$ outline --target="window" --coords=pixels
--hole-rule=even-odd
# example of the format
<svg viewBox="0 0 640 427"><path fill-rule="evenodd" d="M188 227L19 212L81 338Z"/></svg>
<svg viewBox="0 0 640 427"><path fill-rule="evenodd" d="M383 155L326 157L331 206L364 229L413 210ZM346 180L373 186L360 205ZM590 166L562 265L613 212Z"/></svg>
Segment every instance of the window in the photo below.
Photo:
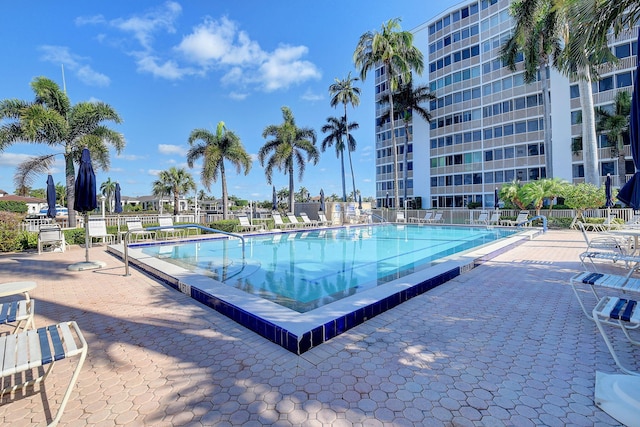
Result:
<svg viewBox="0 0 640 427"><path fill-rule="evenodd" d="M582 118L581 111L579 110L577 111L575 111L571 112L571 123L572 125L581 124L582 122Z"/></svg>
<svg viewBox="0 0 640 427"><path fill-rule="evenodd" d="M630 45L629 43L625 43L625 44L617 46L614 49L615 56L618 58L625 58L631 56Z"/></svg>
<svg viewBox="0 0 640 427"><path fill-rule="evenodd" d="M538 131L539 129L539 123L538 119L532 119L534 120L529 120L527 123L527 131L530 132Z"/></svg>
<svg viewBox="0 0 640 427"><path fill-rule="evenodd" d="M527 155L527 151L526 146L522 145L519 145L515 147L516 153L516 157L526 157Z"/></svg>
<svg viewBox="0 0 640 427"><path fill-rule="evenodd" d="M484 130L484 140L489 140L493 138L492 131L493 130L489 128Z"/></svg>
<svg viewBox="0 0 640 427"><path fill-rule="evenodd" d="M538 100L537 95L529 95L531 96L527 96L526 100L527 106L528 108L537 106L538 104Z"/></svg>
<svg viewBox="0 0 640 427"><path fill-rule="evenodd" d="M515 175L513 170L505 170L504 173L504 178L506 182L509 182L514 181Z"/></svg>
<svg viewBox="0 0 640 427"><path fill-rule="evenodd" d="M500 183L504 182L504 172L502 171L496 171L495 174L495 181L496 183Z"/></svg>
<svg viewBox="0 0 640 427"><path fill-rule="evenodd" d="M523 122L519 122L515 123L515 132L516 134L525 133L527 128L526 126L526 122L522 121Z"/></svg>
<svg viewBox="0 0 640 427"><path fill-rule="evenodd" d="M601 167L602 172L601 174L602 176L606 176L608 174L614 175L615 171L614 162L602 162Z"/></svg>
<svg viewBox="0 0 640 427"><path fill-rule="evenodd" d="M503 152L502 148L500 148L494 150L494 159L497 160L502 160L503 158Z"/></svg>
<svg viewBox="0 0 640 427"><path fill-rule="evenodd" d="M462 185L462 175L454 175L454 185L456 185L457 186Z"/></svg>
<svg viewBox="0 0 640 427"><path fill-rule="evenodd" d="M488 172L484 174L484 182L487 184L493 183L494 181L494 179L493 172Z"/></svg>
<svg viewBox="0 0 640 427"><path fill-rule="evenodd" d="M627 87L632 85L632 77L631 72L625 72L627 73L622 73L617 75L616 78L616 87L620 88L623 87Z"/></svg>
<svg viewBox="0 0 640 427"><path fill-rule="evenodd" d="M580 94L579 87L578 85L571 85L570 88L570 95L571 99L579 98Z"/></svg>
<svg viewBox="0 0 640 427"><path fill-rule="evenodd" d="M514 109L517 110L524 109L525 107L525 98L523 97L519 98L516 98L514 101Z"/></svg>
<svg viewBox="0 0 640 427"><path fill-rule="evenodd" d="M584 165L580 164L578 165L573 165L572 168L572 174L573 178L584 178Z"/></svg>
<svg viewBox="0 0 640 427"><path fill-rule="evenodd" d="M599 81L599 92L607 91L608 90L612 90L614 87L613 82L613 78L614 77L610 76L604 78Z"/></svg>
<svg viewBox="0 0 640 427"><path fill-rule="evenodd" d="M491 150L487 151L485 151L485 161L492 161L493 159L493 151Z"/></svg>
<svg viewBox="0 0 640 427"><path fill-rule="evenodd" d="M540 177L540 173L539 168L530 168L528 172L528 177L529 181L531 181L538 180Z"/></svg>
<svg viewBox="0 0 640 427"><path fill-rule="evenodd" d="M505 147L504 150L504 158L507 159L514 158L515 154L514 147Z"/></svg>
<svg viewBox="0 0 640 427"><path fill-rule="evenodd" d="M535 156L539 155L538 144L529 144L528 147L528 155L531 156Z"/></svg>
<svg viewBox="0 0 640 427"><path fill-rule="evenodd" d="M513 124L505 124L503 130L504 128L504 135L507 136L512 135L513 133Z"/></svg>
<svg viewBox="0 0 640 427"><path fill-rule="evenodd" d="M482 184L482 173L474 173L473 176L473 184Z"/></svg>

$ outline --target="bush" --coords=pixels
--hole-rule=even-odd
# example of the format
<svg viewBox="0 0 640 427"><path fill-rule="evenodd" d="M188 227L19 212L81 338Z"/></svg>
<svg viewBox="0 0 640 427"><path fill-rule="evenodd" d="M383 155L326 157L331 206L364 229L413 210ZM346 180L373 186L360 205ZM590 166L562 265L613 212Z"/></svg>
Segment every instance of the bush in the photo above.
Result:
<svg viewBox="0 0 640 427"><path fill-rule="evenodd" d="M21 250L23 249L23 242L24 238L23 233L20 229L20 224L26 215L15 213L12 212L0 211L0 252L9 252Z"/></svg>
<svg viewBox="0 0 640 427"><path fill-rule="evenodd" d="M17 213L21 213L23 214L28 212L28 208L26 202L10 201L0 201L0 211L3 211Z"/></svg>
<svg viewBox="0 0 640 427"><path fill-rule="evenodd" d="M221 221L216 221L209 224L208 227L214 229L227 232L232 233L235 231L236 227L239 223L239 221L237 220L219 220Z"/></svg>

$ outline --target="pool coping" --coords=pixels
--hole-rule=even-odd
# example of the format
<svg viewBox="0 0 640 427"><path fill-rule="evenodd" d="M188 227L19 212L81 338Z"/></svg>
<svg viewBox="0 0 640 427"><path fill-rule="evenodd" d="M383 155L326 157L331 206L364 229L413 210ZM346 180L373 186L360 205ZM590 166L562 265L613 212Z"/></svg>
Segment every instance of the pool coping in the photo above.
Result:
<svg viewBox="0 0 640 427"><path fill-rule="evenodd" d="M160 242L133 244L127 248L129 263L160 281L217 311L258 334L295 354L299 355L362 323L460 275L539 234L543 230L536 228L524 228L521 232L481 247L443 258L443 261L433 266L368 290L358 293L305 313L300 313L226 285L211 278L185 269L157 258L144 254L140 248L152 244L176 244L176 240ZM107 252L122 259L125 246L121 243L107 246ZM302 231L298 230L255 233L251 235L267 235ZM200 239L191 238L181 242L196 242ZM209 238L230 238L222 235ZM307 228L303 231L310 231L314 228Z"/></svg>

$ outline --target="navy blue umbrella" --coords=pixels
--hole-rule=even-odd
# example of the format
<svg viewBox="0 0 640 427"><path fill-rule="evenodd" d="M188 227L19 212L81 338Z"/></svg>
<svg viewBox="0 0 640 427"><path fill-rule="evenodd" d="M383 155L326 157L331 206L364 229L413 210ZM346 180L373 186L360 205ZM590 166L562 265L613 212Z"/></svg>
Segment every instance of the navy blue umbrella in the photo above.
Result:
<svg viewBox="0 0 640 427"><path fill-rule="evenodd" d="M361 195L359 195L358 202L358 209L362 209L362 199Z"/></svg>
<svg viewBox="0 0 640 427"><path fill-rule="evenodd" d="M115 199L114 212L118 214L122 213L123 209L121 199L121 189L119 183L116 183L115 190Z"/></svg>
<svg viewBox="0 0 640 427"><path fill-rule="evenodd" d="M494 193L494 206L496 210L499 209L499 195L498 190L499 189L495 188Z"/></svg>
<svg viewBox="0 0 640 427"><path fill-rule="evenodd" d="M386 194L385 205L386 208L390 208L391 207L391 203L388 191Z"/></svg>
<svg viewBox="0 0 640 427"><path fill-rule="evenodd" d="M631 178L619 191L617 198L634 209L640 209L640 55L637 55L637 62L634 83L634 89L632 93L632 100L630 114L630 141L632 156L635 168L635 173ZM638 40L640 44L640 31L639 29Z"/></svg>
<svg viewBox="0 0 640 427"><path fill-rule="evenodd" d="M48 206L47 213L47 217L51 218L55 218L57 214L56 207L56 191L54 182L52 176L49 174L47 179L46 196Z"/></svg>
<svg viewBox="0 0 640 427"><path fill-rule="evenodd" d="M612 194L612 182L610 174L607 174L605 182L605 189L606 201L605 205L608 209L614 206Z"/></svg>
<svg viewBox="0 0 640 427"><path fill-rule="evenodd" d="M277 210L277 195L276 191L275 186L273 186L272 197L272 210L275 211Z"/></svg>
<svg viewBox="0 0 640 427"><path fill-rule="evenodd" d="M75 190L74 211L85 213L85 242L86 262L89 263L89 249L88 212L92 211L97 208L96 189L96 181L95 174L93 170L89 150L85 147L82 152L80 164L75 184Z"/></svg>
<svg viewBox="0 0 640 427"><path fill-rule="evenodd" d="M321 189L320 192L320 204L319 211L324 211L325 209L325 197L323 189Z"/></svg>

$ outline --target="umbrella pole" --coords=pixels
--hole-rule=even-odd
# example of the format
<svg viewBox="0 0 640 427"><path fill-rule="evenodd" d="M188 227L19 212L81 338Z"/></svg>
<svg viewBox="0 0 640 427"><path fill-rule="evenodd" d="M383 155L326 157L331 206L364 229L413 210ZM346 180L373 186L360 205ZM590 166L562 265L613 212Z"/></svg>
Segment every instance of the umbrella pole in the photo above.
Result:
<svg viewBox="0 0 640 427"><path fill-rule="evenodd" d="M89 235L88 226L89 216L88 212L85 212L85 218L84 216L85 224L84 222L85 232L85 254L86 262L89 263L89 243L90 239Z"/></svg>

